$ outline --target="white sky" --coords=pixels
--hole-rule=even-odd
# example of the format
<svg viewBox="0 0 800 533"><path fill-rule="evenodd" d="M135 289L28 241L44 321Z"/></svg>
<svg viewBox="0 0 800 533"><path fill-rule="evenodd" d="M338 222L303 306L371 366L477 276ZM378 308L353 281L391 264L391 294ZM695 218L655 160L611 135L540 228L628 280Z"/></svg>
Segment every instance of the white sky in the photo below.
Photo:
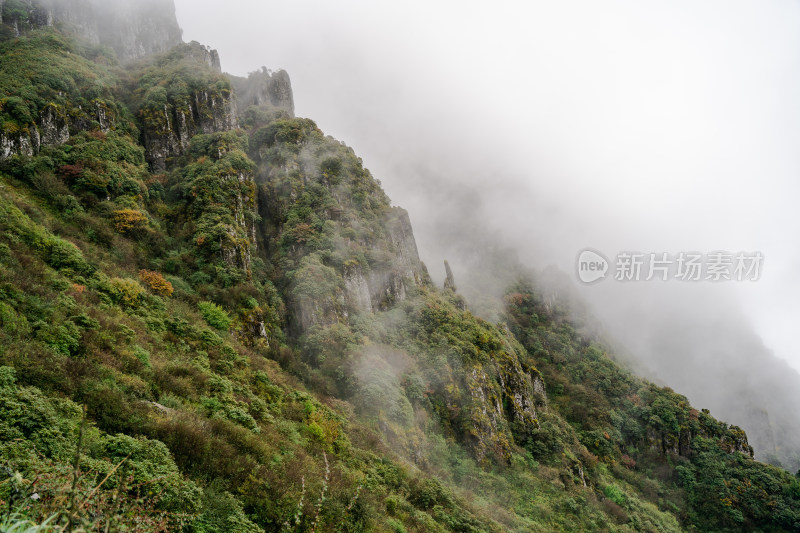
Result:
<svg viewBox="0 0 800 533"><path fill-rule="evenodd" d="M396 203L409 209L422 256L436 278L442 255L441 213L459 213L458 199L475 198L480 204L463 216L486 217L480 222L503 231L532 263L555 263L570 273L576 253L588 245L612 255L621 250L662 251L759 250L766 257L761 281L697 288L710 298L735 296L767 346L800 370L800 355L795 338L800 315L800 208L800 106L800 3L793 1L604 1L492 2L407 0L403 2L294 0L285 2L176 0L178 18L186 41L197 40L219 50L224 70L241 75L263 66L287 69L293 82L297 115L313 118L324 131L353 147ZM694 288L667 286L652 289L691 293Z"/></svg>

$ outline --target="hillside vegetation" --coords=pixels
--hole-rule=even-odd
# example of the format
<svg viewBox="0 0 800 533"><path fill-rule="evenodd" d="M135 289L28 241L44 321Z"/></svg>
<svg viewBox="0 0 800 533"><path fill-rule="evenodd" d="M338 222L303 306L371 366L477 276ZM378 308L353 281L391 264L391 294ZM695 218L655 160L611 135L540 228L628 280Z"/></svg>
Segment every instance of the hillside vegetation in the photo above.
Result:
<svg viewBox="0 0 800 533"><path fill-rule="evenodd" d="M17 37L6 25L0 49L0 531L36 530L237 532L288 531L500 532L505 531L800 531L800 477L754 460L744 431L691 406L684 396L634 377L599 341L579 332L564 303L546 296L532 273L508 289L498 324L475 317L455 290L434 288L419 258L407 214L391 202L351 148L321 132L314 122L273 104L244 107L206 48L194 42L122 67L108 48L87 45L53 28L33 29Z"/></svg>

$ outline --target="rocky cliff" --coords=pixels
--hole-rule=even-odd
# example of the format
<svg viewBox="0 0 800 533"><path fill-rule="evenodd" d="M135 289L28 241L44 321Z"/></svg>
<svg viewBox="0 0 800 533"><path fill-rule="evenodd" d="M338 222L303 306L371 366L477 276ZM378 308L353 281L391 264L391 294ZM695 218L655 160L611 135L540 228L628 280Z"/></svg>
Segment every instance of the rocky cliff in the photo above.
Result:
<svg viewBox="0 0 800 533"><path fill-rule="evenodd" d="M107 46L114 50L118 59L125 62L168 50L180 42L182 33L175 17L175 10L173 0L0 0L3 23L13 28L16 35L35 27L56 26L91 43Z"/></svg>
<svg viewBox="0 0 800 533"><path fill-rule="evenodd" d="M19 36L38 29L59 29L60 33L35 33L21 45L39 48L45 61L18 54L1 66L7 79L12 80L15 72L25 71L34 84L34 91L22 95L15 86L2 87L6 97L2 106L4 118L0 138L0 157L7 158L14 154L35 155L42 147L66 143L71 135L97 127L105 132L116 127L124 111L114 100L112 93L119 81L105 69L83 65L79 57L63 54L64 49L79 54L84 46L101 45L94 53L110 65L117 60L126 62L166 51L181 43L181 31L177 24L173 2L169 0L118 0L110 2L98 0L0 0L1 27L6 38ZM187 129L208 132L214 129L235 127L235 113L229 100L209 90L198 90L190 118L174 112L157 125L158 131L172 131L170 138L152 141L155 161L160 162L188 142ZM196 45L187 53L219 72L219 59L215 52ZM64 40L63 33L78 38L75 43ZM126 117L123 129L131 130Z"/></svg>
<svg viewBox="0 0 800 533"><path fill-rule="evenodd" d="M175 46L170 52L156 57L137 71L136 107L143 127L143 141L149 162L154 171L161 172L167 169L175 158L186 153L193 135L228 131L239 127L233 89L227 76L222 74L217 52L195 42Z"/></svg>
<svg viewBox="0 0 800 533"><path fill-rule="evenodd" d="M325 326L346 320L349 315L384 310L405 299L411 292L428 283L427 273L419 258L408 215L403 209L390 207L388 199L351 148L326 136L308 119L291 118L286 109L276 114L273 106L263 104L243 110L245 125L250 133L250 156L257 164L256 181L259 186L259 213L262 220L261 233L265 251L284 273L283 281L290 287L295 332L301 333L316 325Z"/></svg>
<svg viewBox="0 0 800 533"><path fill-rule="evenodd" d="M344 294L351 310L358 312L370 312L384 310L396 303L404 300L410 291L425 284L427 280L427 273L419 257L410 221L407 213L403 208L393 207L387 214L384 223L386 234L386 255L375 261L365 269L358 262L351 262L343 266Z"/></svg>
<svg viewBox="0 0 800 533"><path fill-rule="evenodd" d="M292 88L288 73L284 70L272 71L263 66L261 70L250 73L247 77L230 76L236 91L239 109L242 113L248 106L259 106L287 112L290 116L294 116L294 104Z"/></svg>
<svg viewBox="0 0 800 533"><path fill-rule="evenodd" d="M21 53L9 54L0 66L0 160L16 154L30 156L39 152L43 147L62 144L78 132L95 129L107 132L118 127L133 133L135 129L126 110L113 96L120 84L119 79L106 68L87 63L80 53L80 48L57 32L44 31L34 33L24 40L16 41L12 38L0 43L3 50L14 49ZM22 71L31 83L21 82L19 75ZM98 58L114 61L99 51Z"/></svg>

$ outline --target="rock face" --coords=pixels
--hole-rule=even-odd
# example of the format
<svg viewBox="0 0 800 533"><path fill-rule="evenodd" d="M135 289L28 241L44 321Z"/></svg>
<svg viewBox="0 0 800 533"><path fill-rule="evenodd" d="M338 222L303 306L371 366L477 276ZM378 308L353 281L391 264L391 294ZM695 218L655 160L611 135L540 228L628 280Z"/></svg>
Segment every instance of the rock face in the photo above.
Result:
<svg viewBox="0 0 800 533"><path fill-rule="evenodd" d="M433 404L445 406L439 412L439 416L447 422L454 436L464 441L473 456L480 464L503 463L509 460L514 442L525 442L540 428L539 410L545 410L547 401L542 377L537 369L523 362L527 357L525 350L517 343L509 332L488 327L482 332L485 339L492 338L495 343L487 352L476 344L474 353L482 353L477 359L462 360L463 367L454 361L447 369L447 376L441 380L444 386L437 387L435 395L439 397Z"/></svg>
<svg viewBox="0 0 800 533"><path fill-rule="evenodd" d="M358 312L369 312L383 310L405 299L410 288L423 285L427 280L428 276L424 266L420 260L409 217L405 210L395 206L389 213L384 223L388 247L388 259L372 265L366 275L360 265L346 265L343 273L345 297L351 308Z"/></svg>
<svg viewBox="0 0 800 533"><path fill-rule="evenodd" d="M344 288L349 300L351 306L361 312L373 312L375 309L372 302L370 288L362 269L359 264L345 266L343 275L344 281Z"/></svg>
<svg viewBox="0 0 800 533"><path fill-rule="evenodd" d="M190 227L194 232L192 239L197 247L198 254L205 256L210 262L219 260L229 267L242 270L249 276L251 267L251 256L256 247L255 234L255 224L258 217L256 209L256 188L252 172L252 162L247 159L245 151L248 139L240 132L226 131L207 135L198 135L191 142L189 164L184 168L181 179L186 190L187 208L187 219L192 220Z"/></svg>
<svg viewBox="0 0 800 533"><path fill-rule="evenodd" d="M116 121L116 113L99 100L95 100L92 107L85 109L73 108L68 110L64 105L49 103L41 111L35 121L14 131L0 130L0 159L4 159L16 154L31 156L39 152L42 147L66 143L69 139L71 134L88 128L92 121L97 121L100 125L102 130L106 132L114 126Z"/></svg>
<svg viewBox="0 0 800 533"><path fill-rule="evenodd" d="M3 22L14 28L17 34L29 28L48 26L58 26L87 40L91 43L105 45L113 49L122 63L167 50L182 42L181 33L175 15L175 7L172 0L24 0L14 4L22 4L24 9L2 9L11 0L0 0L0 9L3 13Z"/></svg>
<svg viewBox="0 0 800 533"><path fill-rule="evenodd" d="M202 64L217 73L222 73L219 55L217 51L201 44L196 41L192 41L189 43L184 45L181 50L181 55L185 58Z"/></svg>
<svg viewBox="0 0 800 533"><path fill-rule="evenodd" d="M286 111L290 116L294 116L294 105L292 88L288 73L284 69L273 72L262 66L261 70L250 73L247 78L231 76L231 80L237 93L237 102L241 113L250 105L261 106Z"/></svg>
<svg viewBox="0 0 800 533"><path fill-rule="evenodd" d="M15 154L32 155L38 151L40 140L38 129L34 127L28 132L20 132L14 133L0 132L0 157L7 158Z"/></svg>
<svg viewBox="0 0 800 533"><path fill-rule="evenodd" d="M225 176L222 180L236 190L236 203L234 209L235 224L228 229L229 245L222 248L222 255L224 260L228 265L240 268L249 273L252 252L256 247L254 218L253 213L255 213L254 189L255 189L252 175L239 172L235 175Z"/></svg>
<svg viewBox="0 0 800 533"><path fill-rule="evenodd" d="M385 240L382 244L385 248L380 255L382 260L371 263L367 269L354 262L347 262L340 272L319 262L317 258L307 258L302 261L300 270L307 278L326 281L319 284L320 290L312 294L304 294L298 297L293 307L300 331L306 331L313 326L328 326L346 319L350 313L365 313L383 311L404 300L412 289L430 282L425 266L420 262L407 211L396 207L390 210L384 222Z"/></svg>
<svg viewBox="0 0 800 533"><path fill-rule="evenodd" d="M45 107L41 114L39 125L41 143L45 145L57 145L62 144L69 140L69 131L67 118L56 105L51 104Z"/></svg>
<svg viewBox="0 0 800 533"><path fill-rule="evenodd" d="M540 374L536 371L532 374L524 371L517 355L514 351L508 350L499 353L495 360L499 382L504 394L509 412L508 415L509 419L523 425L531 424L538 427L536 408L537 398L541 403L546 397L544 391L544 384Z"/></svg>
<svg viewBox="0 0 800 533"><path fill-rule="evenodd" d="M237 118L230 94L214 94L207 91L197 91L191 98L180 101L171 101L158 110L152 109L146 112L144 135L144 143L148 161L154 172L162 172L167 169L172 159L184 153L188 147L190 139L197 133L211 133L230 130L237 127Z"/></svg>
<svg viewBox="0 0 800 533"><path fill-rule="evenodd" d="M444 264L446 276L444 283L444 290L452 290L454 293L457 289L455 283L453 274L450 266L447 260L444 260Z"/></svg>
<svg viewBox="0 0 800 533"><path fill-rule="evenodd" d="M149 164L154 172L162 172L167 169L174 158L185 153L193 136L200 133L207 134L232 130L238 127L238 121L232 88L227 78L220 73L220 64L217 52L195 42L178 46L163 59L149 69L144 70L143 78L154 69L168 70L172 68L192 69L196 72L194 83L188 86L179 80L172 86L173 78L166 77L167 89L160 84L143 88L143 102L139 112L143 125L143 139Z"/></svg>
<svg viewBox="0 0 800 533"><path fill-rule="evenodd" d="M1 21L18 36L36 28L53 27L93 44L104 45L114 50L121 61L128 61L170 49L181 42L181 31L177 24L173 0L0 0ZM40 84L43 103L24 120L18 120L16 125L0 129L0 158L6 158L16 154L35 155L42 147L66 143L72 135L85 130L98 129L106 133L115 127L121 111L117 105L107 103L113 100L108 89L99 81L93 85L91 81L81 80L86 84L47 93L47 83ZM215 52L200 47L198 54L204 56L201 60L219 72L219 59ZM213 101L206 103L206 107L223 107L222 111L209 113L215 117L235 116L231 105L225 106L224 102ZM229 124L235 119L226 119Z"/></svg>
<svg viewBox="0 0 800 533"><path fill-rule="evenodd" d="M464 409L470 423L466 438L469 447L479 464L486 464L491 456L501 462L507 461L511 454L511 435L504 414L502 403L502 395L496 384L481 366L476 366L469 370L465 380L465 385L470 394L469 398L462 397L455 401L446 395L446 403L450 411Z"/></svg>
<svg viewBox="0 0 800 533"><path fill-rule="evenodd" d="M394 207L388 216L385 224L390 245L395 257L391 265L387 268L378 268L373 270L370 276L370 291L373 303L378 308L384 308L388 305L404 300L409 289L413 287L421 286L428 277L420 260L410 220L406 211L398 207Z"/></svg>

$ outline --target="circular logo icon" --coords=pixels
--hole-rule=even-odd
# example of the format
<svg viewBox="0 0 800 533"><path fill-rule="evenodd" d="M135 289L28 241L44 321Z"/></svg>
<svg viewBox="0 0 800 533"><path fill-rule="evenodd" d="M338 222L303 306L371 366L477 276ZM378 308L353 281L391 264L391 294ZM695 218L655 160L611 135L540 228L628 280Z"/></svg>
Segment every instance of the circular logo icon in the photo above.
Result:
<svg viewBox="0 0 800 533"><path fill-rule="evenodd" d="M579 280L584 283L589 284L605 279L607 273L609 268L609 262L601 253L595 250L587 248L583 250L578 254L576 267Z"/></svg>

